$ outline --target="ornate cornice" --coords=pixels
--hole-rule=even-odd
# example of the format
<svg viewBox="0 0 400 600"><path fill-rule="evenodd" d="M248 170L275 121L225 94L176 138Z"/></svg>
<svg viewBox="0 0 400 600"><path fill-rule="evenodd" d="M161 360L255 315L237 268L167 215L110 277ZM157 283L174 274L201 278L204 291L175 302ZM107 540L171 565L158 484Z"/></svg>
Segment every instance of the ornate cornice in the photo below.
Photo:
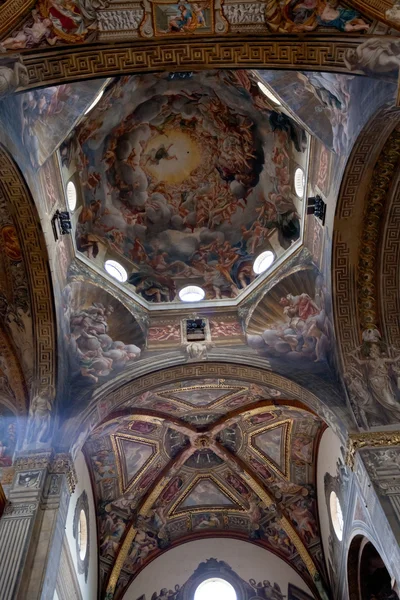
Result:
<svg viewBox="0 0 400 600"><path fill-rule="evenodd" d="M57 474L65 474L69 491L71 495L75 490L77 482L77 477L72 458L70 454L66 453L61 453L55 455L52 460L49 467L49 472Z"/></svg>
<svg viewBox="0 0 400 600"><path fill-rule="evenodd" d="M71 495L74 492L77 481L77 477L72 458L70 454L64 453L53 455L52 449L51 450L41 452L24 454L18 455L14 461L13 466L17 472L21 471L41 469L48 469L49 473L54 474L64 474L66 477L68 488Z"/></svg>
<svg viewBox="0 0 400 600"><path fill-rule="evenodd" d="M380 432L368 432L357 434L350 434L348 440L346 459L346 465L353 469L354 469L355 459L356 453L360 450L367 447L381 447L400 446L400 431L382 431Z"/></svg>
<svg viewBox="0 0 400 600"><path fill-rule="evenodd" d="M45 469L49 466L53 452L49 451L40 452L36 453L31 453L17 456L13 463L13 467L18 471L30 470L41 469Z"/></svg>

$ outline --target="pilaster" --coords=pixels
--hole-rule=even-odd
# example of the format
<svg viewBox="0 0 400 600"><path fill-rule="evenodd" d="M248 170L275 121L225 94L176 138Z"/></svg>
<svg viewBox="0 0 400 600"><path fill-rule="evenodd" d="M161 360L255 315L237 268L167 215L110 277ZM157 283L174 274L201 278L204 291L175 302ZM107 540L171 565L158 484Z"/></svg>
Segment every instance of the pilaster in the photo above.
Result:
<svg viewBox="0 0 400 600"><path fill-rule="evenodd" d="M54 455L51 450L38 453L19 454L14 461L15 472L9 495L9 502L0 521L0 543L3 550L0 556L0 596L2 600L52 600L54 592L70 494L74 490L75 476L69 455L63 454Z"/></svg>

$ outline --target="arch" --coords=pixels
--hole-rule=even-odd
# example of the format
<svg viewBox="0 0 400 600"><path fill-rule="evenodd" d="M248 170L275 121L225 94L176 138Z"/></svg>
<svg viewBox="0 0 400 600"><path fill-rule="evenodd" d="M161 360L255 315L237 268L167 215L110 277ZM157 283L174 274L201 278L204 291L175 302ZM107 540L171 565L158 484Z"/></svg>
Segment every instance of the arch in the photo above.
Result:
<svg viewBox="0 0 400 600"><path fill-rule="evenodd" d="M203 533L192 534L190 539L180 539L173 542L169 547L164 549L156 556L151 558L146 564L142 566L131 580L124 593L123 598L130 596L130 586L134 586L137 579L149 569L153 569L155 564L167 554L171 551L178 551L179 546L193 547L197 545L196 542L203 540L212 540L216 541L223 540L231 540L241 542L249 546L249 553L254 546L272 555L274 559L282 560L285 564L289 566L290 570L302 580L307 587L311 585L309 581L305 578L303 573L298 571L289 561L278 554L272 549L263 547L258 543L237 533L231 532L226 532L217 538L210 532L201 532ZM189 580L193 579L193 575L190 575ZM266 553L266 560L268 555Z"/></svg>
<svg viewBox="0 0 400 600"><path fill-rule="evenodd" d="M169 40L165 38L141 39L120 42L114 45L104 44L77 44L73 46L60 46L55 49L35 49L22 51L20 56L28 75L28 82L17 89L20 91L96 78L164 71L181 72L209 69L291 69L348 73L355 73L345 62L345 56L353 51L365 41L365 37L354 35L332 35L328 34L312 35L306 38L302 35L294 34L279 34L259 35L253 33L249 34L204 37L199 35L189 38Z"/></svg>
<svg viewBox="0 0 400 600"><path fill-rule="evenodd" d="M374 175L379 175L382 165L379 160L387 144L387 151L393 151L391 136L400 122L400 108L381 110L370 120L359 136L347 163L338 198L334 223L332 257L332 275L334 320L339 352L345 367L345 356L359 344L362 327L374 318L370 315L371 308L375 313L375 321L377 309L374 305L377 299L372 296L376 289L376 272L362 273L359 277L360 264L363 248L356 234L363 231L366 225L368 205L374 202L374 194L381 191L380 181L374 181ZM357 300L361 278L370 288L363 288L363 292L368 294L368 306L364 301L359 309L357 305ZM379 220L373 224L375 237L379 230ZM380 216L385 200L384 196L381 201ZM388 181L382 191L388 192Z"/></svg>
<svg viewBox="0 0 400 600"><path fill-rule="evenodd" d="M388 201L394 194L399 166L400 134L399 130L400 108L387 108L378 112L365 127L359 136L348 161L339 194L334 223L332 257L333 312L339 359L348 388L351 405L358 425L365 428L369 425L369 418L359 402L361 385L354 384L354 354L366 343L375 344L381 338L382 324L382 313L379 300L380 281L379 274L383 258L377 260L384 246L388 247L388 257L393 256L396 244L393 238L384 243L382 233Z"/></svg>
<svg viewBox="0 0 400 600"><path fill-rule="evenodd" d="M385 562L376 548L375 544L367 537L361 534L356 534L351 541L349 548L347 562L347 572L349 600L368 600L383 590L390 593L391 589L391 577ZM397 593L393 591L393 599L398 598Z"/></svg>
<svg viewBox="0 0 400 600"><path fill-rule="evenodd" d="M45 242L36 208L28 187L22 175L15 162L6 149L0 143L0 170L2 175L0 181L0 195L6 203L15 228L22 256L28 258L25 262L25 266L31 306L34 347L32 382L32 394L36 393L43 388L55 387L56 373L56 326L53 299L53 292Z"/></svg>
<svg viewBox="0 0 400 600"><path fill-rule="evenodd" d="M160 369L160 361L157 357L145 365L141 373L133 376L138 367L134 367L131 372L124 373L124 384L119 381L110 386L105 386L96 391L91 400L90 404L84 413L79 415L79 421L75 417L66 422L59 433L60 449L69 450L72 446L74 455L82 447L90 433L103 422L112 418L113 413L117 413L128 400L145 392L154 390L162 385L175 383L184 380L196 380L209 377L214 378L242 380L244 382L270 386L280 389L284 394L301 403L305 409L318 415L338 436L344 444L347 436L348 425L335 415L323 402L320 398L293 381L260 366L249 366L238 358L229 362L214 362L209 361L200 363L177 364ZM252 359L253 364L257 361Z"/></svg>

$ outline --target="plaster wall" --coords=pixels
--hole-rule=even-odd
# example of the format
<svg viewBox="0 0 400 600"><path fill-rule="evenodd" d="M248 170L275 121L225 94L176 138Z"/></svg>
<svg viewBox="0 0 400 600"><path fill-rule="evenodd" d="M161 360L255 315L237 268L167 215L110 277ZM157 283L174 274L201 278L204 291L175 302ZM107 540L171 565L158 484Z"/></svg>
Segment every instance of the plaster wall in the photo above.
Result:
<svg viewBox="0 0 400 600"><path fill-rule="evenodd" d="M143 595L149 600L155 591L159 595L161 588L174 589L175 584L183 585L193 573L200 563L210 558L225 561L245 582L252 578L258 581L269 580L271 584L275 582L279 584L283 593L287 596L288 582L300 588L313 597L312 593L298 574L284 561L266 550L248 542L224 538L209 538L186 543L174 548L160 556L147 566L132 583L124 596L124 600L137 600Z"/></svg>
<svg viewBox="0 0 400 600"><path fill-rule="evenodd" d="M95 514L95 509L90 479L89 473L82 452L79 452L74 464L78 480L75 491L71 496L66 523L66 536L72 559L76 573L83 600L97 600L97 584L98 568L96 523ZM86 491L88 497L89 507L89 566L87 580L85 583L85 574L78 573L77 564L77 554L76 541L73 535L73 523L76 504L83 491Z"/></svg>
<svg viewBox="0 0 400 600"><path fill-rule="evenodd" d="M326 429L321 438L319 449L317 465L317 493L322 542L326 560L328 560L330 547L329 537L330 533L330 518L326 501L325 494L324 476L327 472L334 477L337 473L337 462L339 458L342 458L341 445L337 436L333 432L331 428ZM346 508L342 506L343 512ZM328 573L329 571L329 566L327 563Z"/></svg>

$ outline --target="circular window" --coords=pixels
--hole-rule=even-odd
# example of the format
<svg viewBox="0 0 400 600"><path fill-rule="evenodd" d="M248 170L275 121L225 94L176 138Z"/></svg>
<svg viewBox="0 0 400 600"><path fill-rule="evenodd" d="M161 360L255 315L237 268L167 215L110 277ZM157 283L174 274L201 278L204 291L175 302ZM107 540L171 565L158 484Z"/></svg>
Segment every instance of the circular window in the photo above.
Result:
<svg viewBox="0 0 400 600"><path fill-rule="evenodd" d="M305 183L305 179L303 170L299 167L298 167L295 172L294 179L294 184L296 195L299 197L303 197L304 193Z"/></svg>
<svg viewBox="0 0 400 600"><path fill-rule="evenodd" d="M255 260L253 265L253 269L256 274L260 274L266 271L270 267L274 260L274 256L273 252L269 251L262 252Z"/></svg>
<svg viewBox="0 0 400 600"><path fill-rule="evenodd" d="M105 263L105 270L114 278L119 282L123 282L127 281L128 276L127 272L123 266L119 263L113 260L107 260Z"/></svg>
<svg viewBox="0 0 400 600"><path fill-rule="evenodd" d="M87 521L85 512L82 508L79 515L78 530L78 539L79 555L81 560L83 561L86 555L88 542Z"/></svg>
<svg viewBox="0 0 400 600"><path fill-rule="evenodd" d="M104 92L104 90L101 90L94 100L87 109L84 114L85 115L86 115L95 107L102 97Z"/></svg>
<svg viewBox="0 0 400 600"><path fill-rule="evenodd" d="M333 490L330 495L330 510L333 527L337 538L341 541L343 537L343 515L339 499L336 493Z"/></svg>
<svg viewBox="0 0 400 600"><path fill-rule="evenodd" d="M270 100L277 105L281 105L281 103L277 97L273 94L265 84L259 81L257 83L259 88L268 98Z"/></svg>
<svg viewBox="0 0 400 600"><path fill-rule="evenodd" d="M77 195L76 188L73 182L71 180L67 185L66 189L67 195L67 202L69 210L72 212L75 210L77 202Z"/></svg>
<svg viewBox="0 0 400 600"><path fill-rule="evenodd" d="M179 298L184 302L197 302L203 300L205 296L205 293L203 289L197 286L187 286L179 291Z"/></svg>
<svg viewBox="0 0 400 600"><path fill-rule="evenodd" d="M227 581L221 578L211 578L202 582L197 588L194 595L194 600L237 600L237 596L234 587Z"/></svg>

